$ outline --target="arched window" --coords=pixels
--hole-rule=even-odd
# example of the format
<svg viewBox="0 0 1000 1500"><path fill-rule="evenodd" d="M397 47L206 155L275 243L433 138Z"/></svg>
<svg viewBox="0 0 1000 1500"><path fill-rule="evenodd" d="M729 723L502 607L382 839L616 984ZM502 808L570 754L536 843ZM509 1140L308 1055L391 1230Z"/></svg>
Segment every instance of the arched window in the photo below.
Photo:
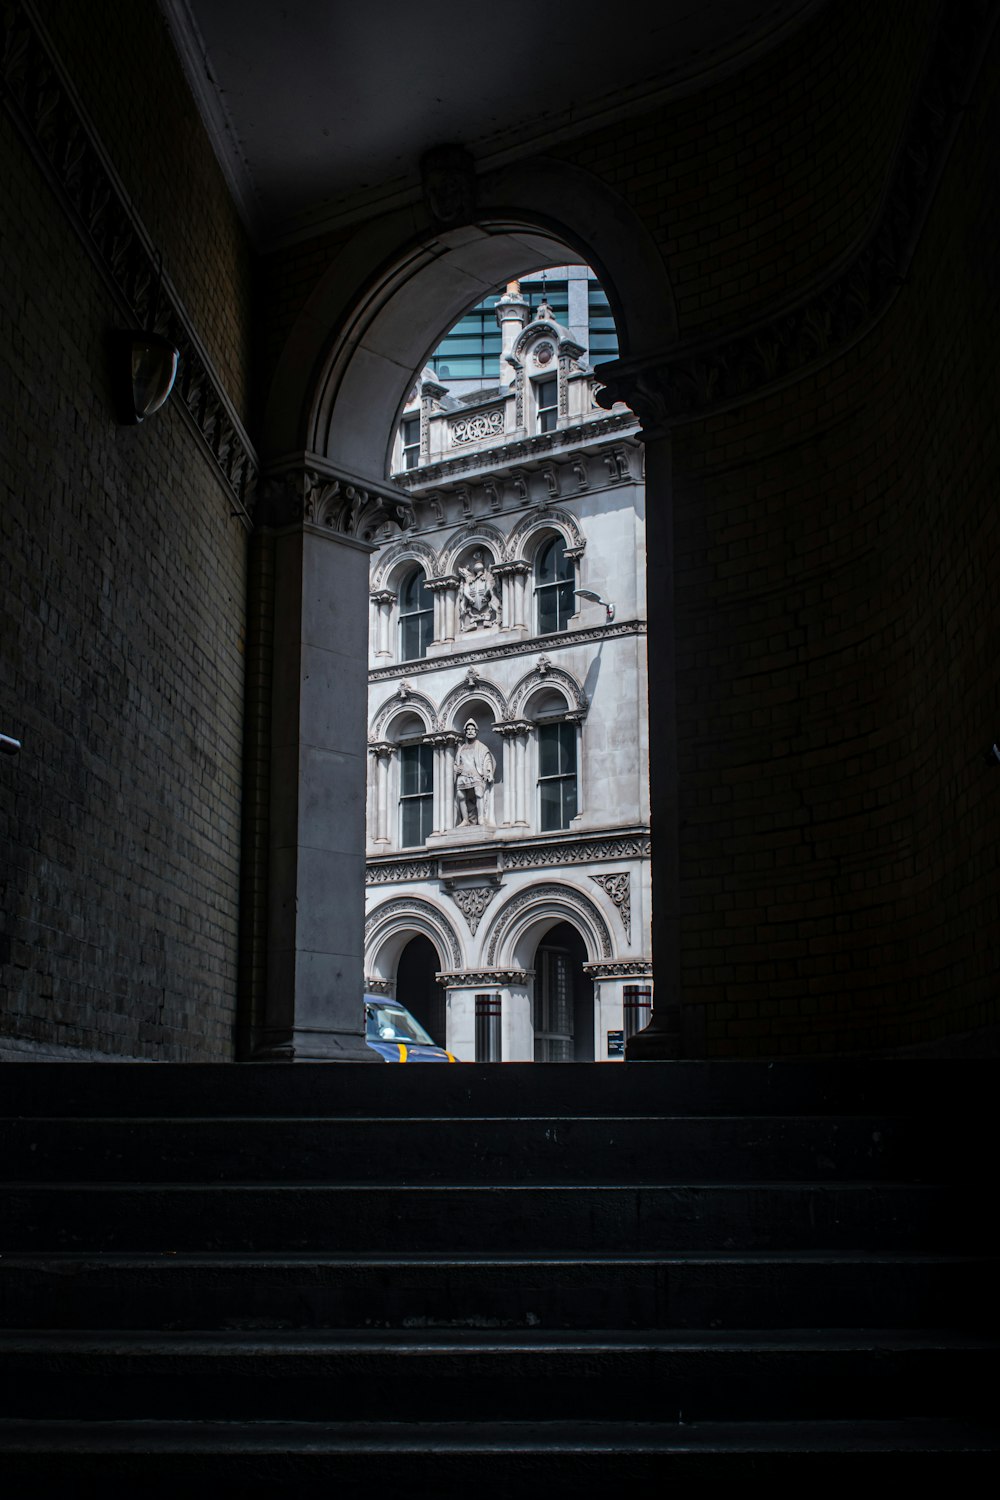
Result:
<svg viewBox="0 0 1000 1500"><path fill-rule="evenodd" d="M433 805L433 747L423 743L400 745L399 847L423 846L432 829Z"/></svg>
<svg viewBox="0 0 1000 1500"><path fill-rule="evenodd" d="M563 721L540 723L538 727L539 830L543 832L566 829L577 812L577 732L575 723Z"/></svg>
<svg viewBox="0 0 1000 1500"><path fill-rule="evenodd" d="M570 618L576 611L574 588L575 576L574 561L566 555L566 547L561 537L555 537L543 544L537 556L535 567L535 587L537 630L539 634L551 634L567 628Z"/></svg>
<svg viewBox="0 0 1000 1500"><path fill-rule="evenodd" d="M433 637L433 596L427 588L424 571L418 567L406 576L400 591L400 660L411 660L423 658Z"/></svg>

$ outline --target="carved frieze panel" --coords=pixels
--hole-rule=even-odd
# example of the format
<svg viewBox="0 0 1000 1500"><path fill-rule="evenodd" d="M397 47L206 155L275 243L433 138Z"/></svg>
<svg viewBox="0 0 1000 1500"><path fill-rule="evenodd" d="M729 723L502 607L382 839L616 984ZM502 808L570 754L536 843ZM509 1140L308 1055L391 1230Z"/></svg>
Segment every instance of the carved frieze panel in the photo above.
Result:
<svg viewBox="0 0 1000 1500"><path fill-rule="evenodd" d="M495 883L487 885L450 889L449 894L465 917L471 934L474 936L485 911L497 892L498 887Z"/></svg>
<svg viewBox="0 0 1000 1500"><path fill-rule="evenodd" d="M456 446L481 441L502 435L504 431L504 407L497 407L475 413L466 418L460 418L449 423L449 434L451 445Z"/></svg>

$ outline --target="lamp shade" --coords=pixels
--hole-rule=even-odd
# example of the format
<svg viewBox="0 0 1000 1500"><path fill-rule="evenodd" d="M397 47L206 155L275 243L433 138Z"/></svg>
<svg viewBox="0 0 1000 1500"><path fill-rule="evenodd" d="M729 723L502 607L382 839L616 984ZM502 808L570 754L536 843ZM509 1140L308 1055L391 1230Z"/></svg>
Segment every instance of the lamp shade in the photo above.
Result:
<svg viewBox="0 0 1000 1500"><path fill-rule="evenodd" d="M177 374L179 355L178 349L168 338L155 332L136 329L116 330L112 336L113 376L118 421L129 426L139 423L163 406L170 394Z"/></svg>

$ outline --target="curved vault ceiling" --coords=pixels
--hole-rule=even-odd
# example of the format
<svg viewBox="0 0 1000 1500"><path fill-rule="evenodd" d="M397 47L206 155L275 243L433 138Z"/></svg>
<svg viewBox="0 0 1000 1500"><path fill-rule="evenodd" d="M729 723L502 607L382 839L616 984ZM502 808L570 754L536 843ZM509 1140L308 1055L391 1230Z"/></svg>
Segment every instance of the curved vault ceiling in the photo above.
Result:
<svg viewBox="0 0 1000 1500"><path fill-rule="evenodd" d="M265 241L313 231L417 196L421 152L444 141L464 144L483 166L496 166L515 153L537 149L680 91L695 90L776 45L825 0L620 0L616 6L605 0L507 0L500 6L434 0L159 0L221 162L249 226Z"/></svg>

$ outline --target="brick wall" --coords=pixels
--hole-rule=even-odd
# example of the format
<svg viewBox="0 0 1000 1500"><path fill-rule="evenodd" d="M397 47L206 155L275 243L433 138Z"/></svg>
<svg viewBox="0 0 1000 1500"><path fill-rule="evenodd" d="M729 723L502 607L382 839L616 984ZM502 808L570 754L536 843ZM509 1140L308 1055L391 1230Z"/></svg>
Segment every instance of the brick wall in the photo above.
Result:
<svg viewBox="0 0 1000 1500"><path fill-rule="evenodd" d="M193 101L156 0L103 0L97 5L74 0L42 0L36 8L139 215L163 257L164 270L174 283L242 421L250 415L251 327L246 311L253 292L256 259Z"/></svg>
<svg viewBox="0 0 1000 1500"><path fill-rule="evenodd" d="M5 270L0 282L0 728L24 740L21 757L0 763L0 1054L71 1047L106 1055L218 1061L231 1057L235 999L242 708L245 534L176 400L139 428L115 425L108 382L105 339L120 319L102 280L6 115L0 114L0 256ZM196 188L165 203L168 179L184 179L186 137L172 162L160 161L143 184L142 212L154 234L171 219L175 246L189 242L202 256L229 242L233 267L246 251L232 242L233 221ZM221 293L225 316L202 336L242 388L247 306L233 283ZM192 311L204 310L215 294L193 263L187 271L170 266ZM125 72L114 79L122 132L131 132L140 84ZM105 141L120 166L142 142ZM139 42L121 6L128 48ZM90 7L79 7L80 19L100 29ZM138 200L141 160L134 156Z"/></svg>
<svg viewBox="0 0 1000 1500"><path fill-rule="evenodd" d="M674 442L679 591L677 612L684 998L703 1005L710 1052L742 1055L911 1046L997 1022L1000 996L1000 905L996 832L1000 815L1000 774L985 767L983 752L1000 730L996 653L1000 632L1000 526L997 519L998 396L995 357L1000 291L994 255L999 231L992 144L999 129L996 48L965 121L907 281L886 317L854 351L798 385L715 419L679 429Z"/></svg>

